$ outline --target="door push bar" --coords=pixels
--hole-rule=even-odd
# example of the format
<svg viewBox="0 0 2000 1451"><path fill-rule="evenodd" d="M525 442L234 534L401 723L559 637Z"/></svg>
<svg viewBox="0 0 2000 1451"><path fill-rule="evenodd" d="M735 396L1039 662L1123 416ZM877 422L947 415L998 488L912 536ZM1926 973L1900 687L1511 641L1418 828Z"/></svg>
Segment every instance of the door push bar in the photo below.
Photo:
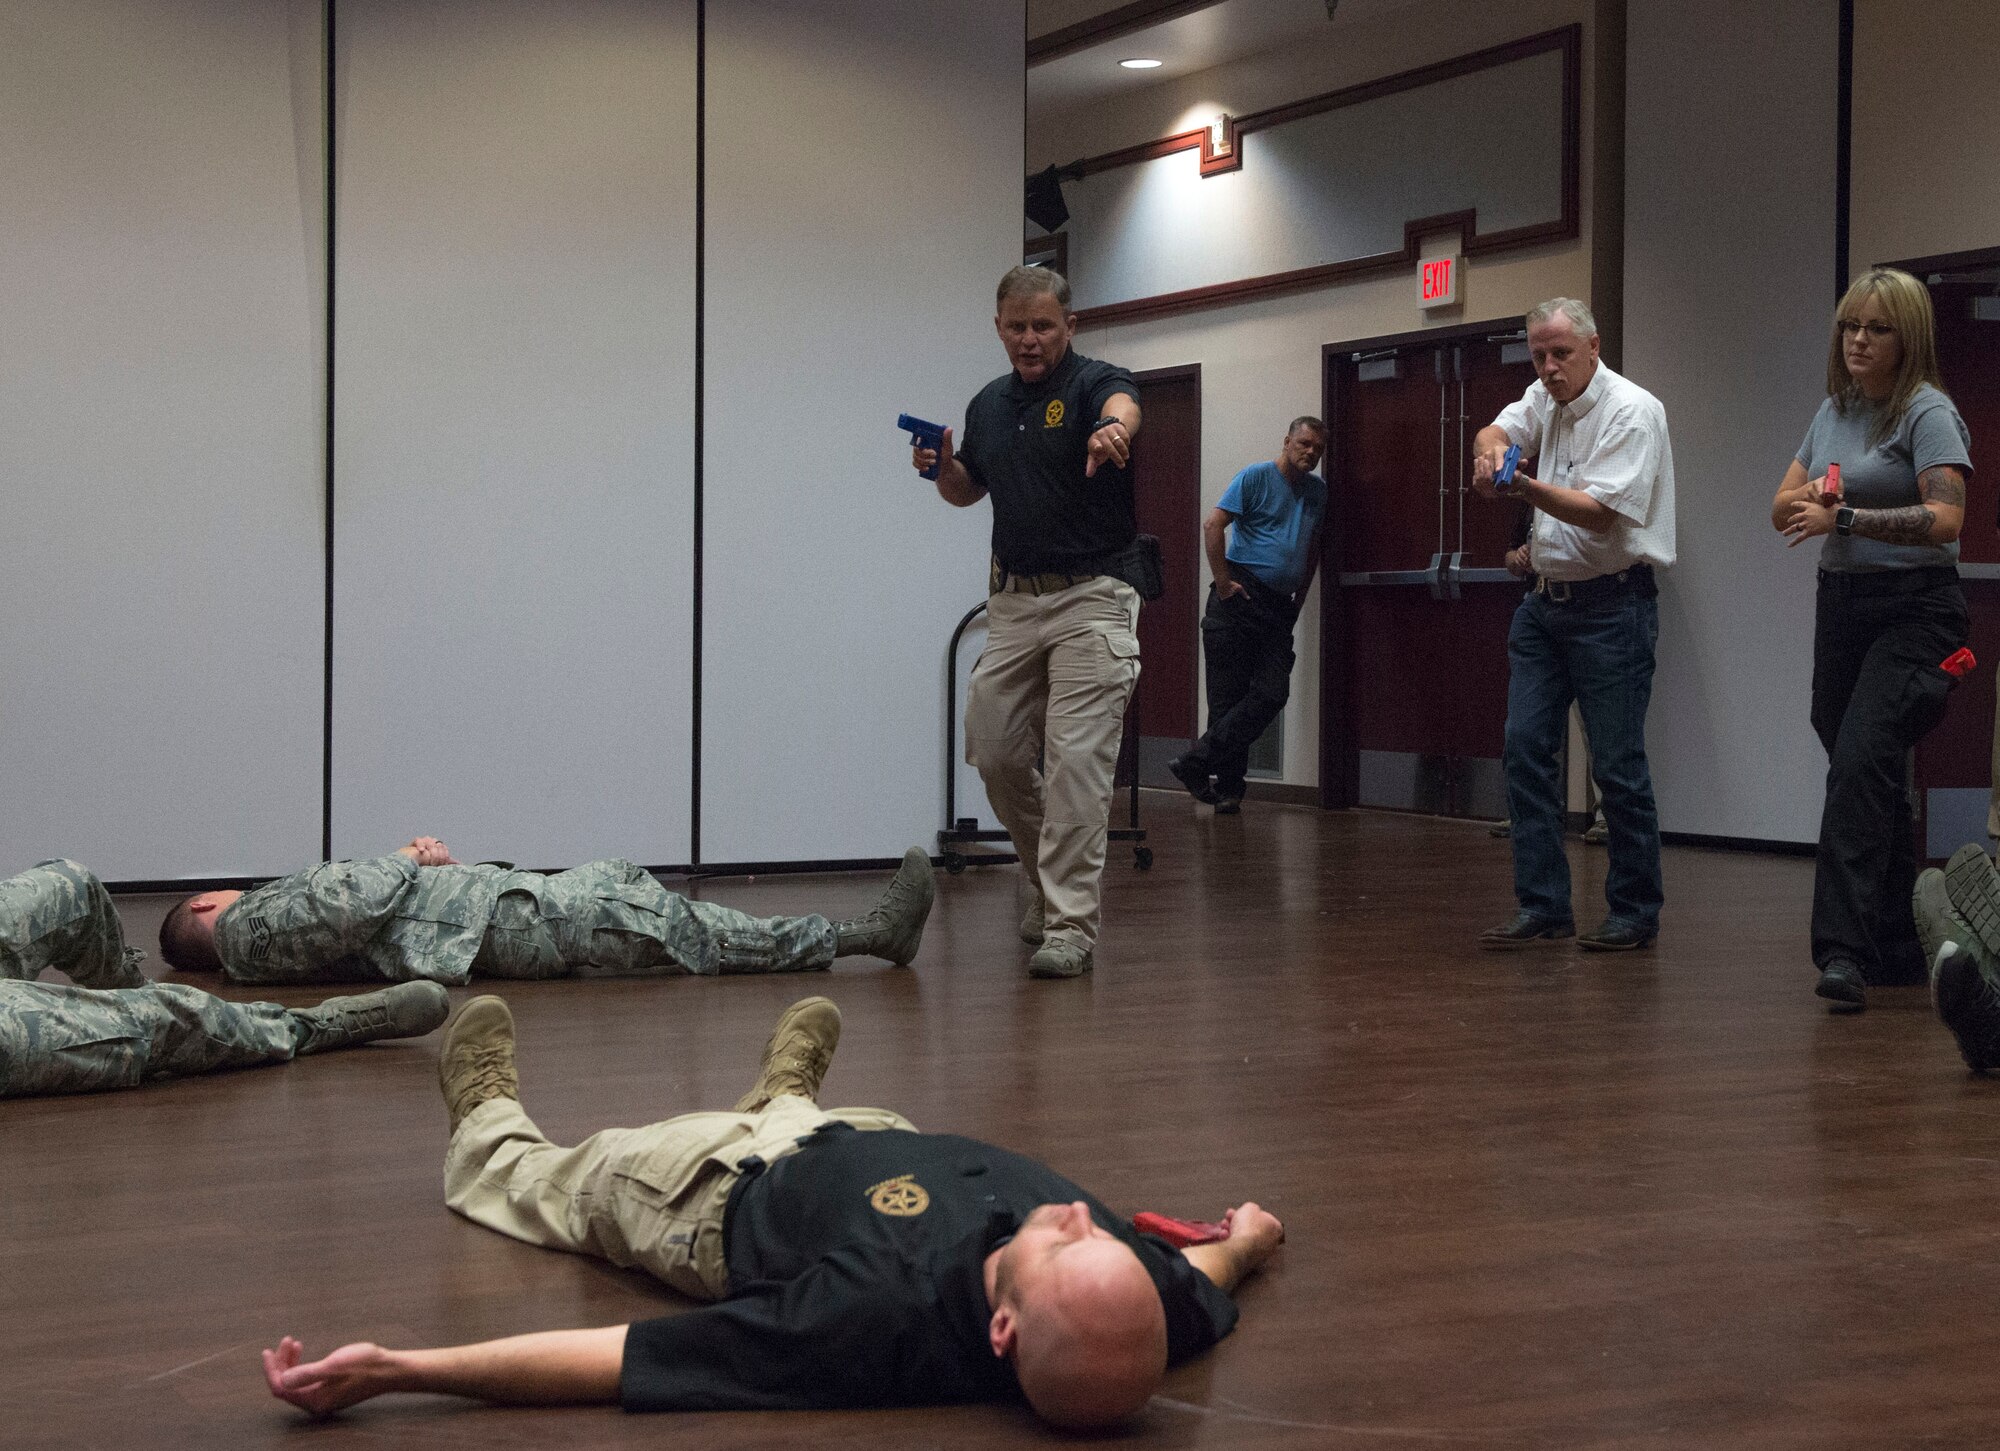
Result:
<svg viewBox="0 0 2000 1451"><path fill-rule="evenodd" d="M1463 565L1463 551L1433 554L1427 566L1420 570L1405 570L1342 572L1337 578L1343 587L1390 585L1422 585L1428 588L1433 599L1445 601L1462 599L1462 586L1470 584L1502 584L1519 581L1504 568L1468 568Z"/></svg>

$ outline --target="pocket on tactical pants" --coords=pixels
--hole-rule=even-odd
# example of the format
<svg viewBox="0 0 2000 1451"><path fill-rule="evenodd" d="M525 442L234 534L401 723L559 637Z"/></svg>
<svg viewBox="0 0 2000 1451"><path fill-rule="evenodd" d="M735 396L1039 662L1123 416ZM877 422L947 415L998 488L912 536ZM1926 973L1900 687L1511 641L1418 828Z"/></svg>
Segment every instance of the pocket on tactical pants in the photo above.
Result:
<svg viewBox="0 0 2000 1451"><path fill-rule="evenodd" d="M1913 746L1939 724L1945 715L1956 679L1934 665L1922 665L1913 670L1907 688L1902 711L1903 732L1907 742Z"/></svg>
<svg viewBox="0 0 2000 1451"><path fill-rule="evenodd" d="M589 1213L593 1238L613 1264L641 1268L672 1288L698 1299L717 1300L727 1293L727 1273L722 1244L722 1224L728 1191L736 1175L698 1150L666 1166L646 1163L643 1156L634 1156L613 1167L602 1192L593 1198Z"/></svg>
<svg viewBox="0 0 2000 1451"><path fill-rule="evenodd" d="M718 937L715 947L715 970L722 974L763 970L776 960L777 946L775 934L761 921L732 926Z"/></svg>
<svg viewBox="0 0 2000 1451"><path fill-rule="evenodd" d="M570 962L571 974L579 977L633 975L657 971L666 963L679 961L669 945L673 937L671 919L662 909L668 898L658 884L600 888L591 894L588 915L572 915L566 924L578 958Z"/></svg>

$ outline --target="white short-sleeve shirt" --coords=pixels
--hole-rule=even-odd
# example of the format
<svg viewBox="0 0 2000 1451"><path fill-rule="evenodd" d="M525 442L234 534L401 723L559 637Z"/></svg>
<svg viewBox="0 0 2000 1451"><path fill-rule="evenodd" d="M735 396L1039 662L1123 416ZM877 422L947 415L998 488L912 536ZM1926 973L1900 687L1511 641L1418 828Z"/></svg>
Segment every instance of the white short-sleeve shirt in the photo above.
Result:
<svg viewBox="0 0 2000 1451"><path fill-rule="evenodd" d="M1531 568L1548 579L1574 582L1618 572L1640 562L1666 568L1676 559L1672 459L1664 408L1654 396L1600 362L1584 391L1568 405L1556 405L1539 379L1497 417L1494 425L1536 462L1529 475L1547 484L1582 490L1619 516L1612 528L1600 534L1536 511L1530 541Z"/></svg>

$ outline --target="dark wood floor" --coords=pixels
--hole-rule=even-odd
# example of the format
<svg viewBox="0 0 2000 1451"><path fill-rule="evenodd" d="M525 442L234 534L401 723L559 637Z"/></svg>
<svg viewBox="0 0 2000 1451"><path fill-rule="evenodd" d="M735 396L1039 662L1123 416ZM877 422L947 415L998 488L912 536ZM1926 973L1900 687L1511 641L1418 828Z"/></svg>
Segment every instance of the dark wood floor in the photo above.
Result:
<svg viewBox="0 0 2000 1451"><path fill-rule="evenodd" d="M1865 1016L1831 1019L1813 997L1805 954L1809 861L1669 849L1666 933L1653 953L1482 955L1470 939L1511 908L1506 845L1473 824L1254 804L1233 821L1156 793L1146 805L1158 865L1141 875L1115 847L1096 977L1070 984L1025 979L1009 867L947 879L917 968L842 965L829 977L513 985L526 1104L556 1139L731 1101L748 1080L770 1021L796 995L830 990L847 1014L827 1101L881 1105L1042 1156L1120 1207L1207 1217L1248 1196L1286 1219L1291 1241L1242 1295L1242 1328L1211 1355L1173 1375L1129 1440L1156 1447L1962 1447L2000 1439L2000 1085L1968 1078L1920 989L1879 991ZM316 1428L265 1395L255 1351L289 1331L317 1352L351 1339L434 1344L661 1314L679 1303L648 1280L490 1235L443 1209L436 1037L101 1097L0 1103L0 1441L12 1447L759 1446L784 1442L877 1448L1010 1446L1043 1435L1023 1416L991 1408L805 1416L624 1417L614 1410L491 1411L439 1398L395 1398ZM874 896L880 876L710 882L702 893L755 911L852 910ZM1576 845L1582 918L1601 889L1602 851ZM160 901L131 899L127 919L147 941Z"/></svg>

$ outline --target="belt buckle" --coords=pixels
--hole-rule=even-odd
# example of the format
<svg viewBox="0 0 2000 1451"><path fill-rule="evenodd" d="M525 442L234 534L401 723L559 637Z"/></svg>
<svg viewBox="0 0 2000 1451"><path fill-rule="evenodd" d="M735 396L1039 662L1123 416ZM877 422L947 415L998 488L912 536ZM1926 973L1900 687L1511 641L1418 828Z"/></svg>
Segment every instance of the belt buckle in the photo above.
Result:
<svg viewBox="0 0 2000 1451"><path fill-rule="evenodd" d="M1569 581L1553 580L1543 577L1539 582L1546 597L1553 603L1569 603L1572 599L1572 587Z"/></svg>

